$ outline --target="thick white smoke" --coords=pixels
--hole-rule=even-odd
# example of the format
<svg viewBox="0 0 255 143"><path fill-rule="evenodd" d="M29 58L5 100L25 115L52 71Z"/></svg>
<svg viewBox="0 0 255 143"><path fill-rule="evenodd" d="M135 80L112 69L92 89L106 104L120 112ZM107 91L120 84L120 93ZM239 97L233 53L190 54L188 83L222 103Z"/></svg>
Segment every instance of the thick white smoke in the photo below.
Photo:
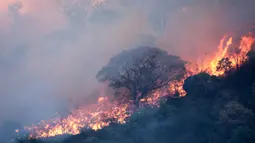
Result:
<svg viewBox="0 0 255 143"><path fill-rule="evenodd" d="M213 51L217 44L219 39L223 34L243 25L242 21L248 21L252 19L251 10L252 0L248 0L244 3L235 2L233 6L227 2L216 1L190 0L181 1L177 0L108 0L96 9L91 9L88 17L86 17L86 12L81 7L74 5L68 5L68 8L61 7L56 0L2 0L0 3L0 114L0 122L6 120L14 120L23 123L29 123L44 119L51 118L58 111L68 109L68 101L69 97L78 98L93 95L93 91L97 89L98 85L95 79L96 72L100 69L102 65L106 64L109 58L124 49L132 48L139 44L150 45L155 45L168 51L173 54L180 55L187 59L195 59L199 54ZM193 57L189 57L191 52L195 52Z"/></svg>
<svg viewBox="0 0 255 143"><path fill-rule="evenodd" d="M104 63L105 65L109 58L123 49L132 47L138 42L141 35L151 35L151 29L146 20L146 15L135 8L131 11L125 6L116 2L105 3L104 7L96 9L91 15L89 19L85 22L80 19L85 17L85 13L74 13L83 16L78 18L74 15L68 16L64 13L58 10L56 1L49 0L41 1L23 0L21 1L11 1L1 2L1 25L3 30L0 34L0 43L1 47L0 52L0 65L1 71L0 110L1 120L13 120L25 123L34 122L43 119L51 118L58 111L67 108L68 100L70 97L75 98L85 97L91 95L91 93L97 86L95 78L96 73ZM79 12L74 5L74 12ZM8 107L8 112L5 111Z"/></svg>

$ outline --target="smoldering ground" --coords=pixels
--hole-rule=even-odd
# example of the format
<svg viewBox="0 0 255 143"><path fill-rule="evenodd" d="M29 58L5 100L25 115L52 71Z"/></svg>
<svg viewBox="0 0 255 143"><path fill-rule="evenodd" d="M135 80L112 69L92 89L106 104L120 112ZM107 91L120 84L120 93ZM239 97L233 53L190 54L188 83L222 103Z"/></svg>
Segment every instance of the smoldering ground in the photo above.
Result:
<svg viewBox="0 0 255 143"><path fill-rule="evenodd" d="M94 95L93 92L100 89L95 79L96 72L107 62L109 58L124 49L133 48L139 45L156 46L164 49L173 54L179 55L186 59L194 60L202 54L209 52L213 52L217 46L219 39L226 33L239 31L240 27L246 28L253 21L254 15L251 7L254 2L250 0L244 2L234 1L212 1L192 0L188 1L166 0L142 0L138 1L110 0L106 1L101 5L96 8L91 9L88 16L80 8L75 5L68 5L71 11L67 13L62 8L56 1L52 0L37 1L27 0L9 0L0 2L0 70L0 111L1 121L12 120L24 124L36 122L42 119L48 119L54 116L57 111L70 109L68 101L70 97L79 99L87 96ZM192 57L190 52L194 52Z"/></svg>

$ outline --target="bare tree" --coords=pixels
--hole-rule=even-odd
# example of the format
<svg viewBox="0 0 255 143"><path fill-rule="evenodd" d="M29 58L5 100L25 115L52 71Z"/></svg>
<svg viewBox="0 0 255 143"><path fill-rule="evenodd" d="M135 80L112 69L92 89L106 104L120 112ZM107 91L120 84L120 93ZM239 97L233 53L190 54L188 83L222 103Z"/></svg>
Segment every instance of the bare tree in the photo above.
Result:
<svg viewBox="0 0 255 143"><path fill-rule="evenodd" d="M185 72L184 66L185 62L180 59L179 57L170 55L169 56L167 52L157 48L143 47L133 49L131 50L122 52L111 59L109 63L98 72L97 77L99 81L107 81L111 87L116 89L121 88L125 88L129 90L132 96L132 98L137 104L143 98L150 92L157 89L162 87L168 85L170 81L172 81L184 76Z"/></svg>
<svg viewBox="0 0 255 143"><path fill-rule="evenodd" d="M13 18L17 18L19 15L19 11L22 7L22 3L21 2L17 2L11 5L8 5L8 14Z"/></svg>
<svg viewBox="0 0 255 143"><path fill-rule="evenodd" d="M68 19L73 23L75 23L77 27L77 23L78 24L81 26L85 24L86 20L90 17L92 12L101 4L104 2L101 0L64 0L56 0L56 2L57 10L61 13Z"/></svg>

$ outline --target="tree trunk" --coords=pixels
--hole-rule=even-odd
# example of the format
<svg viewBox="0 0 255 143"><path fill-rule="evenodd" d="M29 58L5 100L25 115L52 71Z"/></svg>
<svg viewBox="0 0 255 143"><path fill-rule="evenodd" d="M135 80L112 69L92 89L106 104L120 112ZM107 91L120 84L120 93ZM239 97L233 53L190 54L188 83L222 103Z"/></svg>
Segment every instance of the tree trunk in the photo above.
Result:
<svg viewBox="0 0 255 143"><path fill-rule="evenodd" d="M137 92L137 88L136 87L132 87L131 90L132 97L135 105L137 107L139 107L139 101L137 101L137 97L138 93Z"/></svg>

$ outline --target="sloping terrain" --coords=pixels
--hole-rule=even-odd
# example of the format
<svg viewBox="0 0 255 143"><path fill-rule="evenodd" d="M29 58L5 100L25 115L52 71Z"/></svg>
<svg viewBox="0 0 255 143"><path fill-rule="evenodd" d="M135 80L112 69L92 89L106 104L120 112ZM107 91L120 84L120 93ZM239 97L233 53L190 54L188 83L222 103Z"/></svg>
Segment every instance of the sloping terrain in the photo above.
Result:
<svg viewBox="0 0 255 143"><path fill-rule="evenodd" d="M52 139L49 141L32 140L19 142L50 142L73 143L156 143L164 143L168 142L175 143L189 143L187 142L197 143L251 143L255 142L255 118L254 114L255 110L255 62L254 53L251 53L248 61L242 65L239 69L223 77L217 77L211 76L205 73L200 73L185 80L184 88L188 94L184 97L178 98L169 98L166 102L161 104L160 108L145 108L132 115L129 121L125 124L114 124L97 131L89 130L85 131L80 134L66 138L62 141L55 141Z"/></svg>

